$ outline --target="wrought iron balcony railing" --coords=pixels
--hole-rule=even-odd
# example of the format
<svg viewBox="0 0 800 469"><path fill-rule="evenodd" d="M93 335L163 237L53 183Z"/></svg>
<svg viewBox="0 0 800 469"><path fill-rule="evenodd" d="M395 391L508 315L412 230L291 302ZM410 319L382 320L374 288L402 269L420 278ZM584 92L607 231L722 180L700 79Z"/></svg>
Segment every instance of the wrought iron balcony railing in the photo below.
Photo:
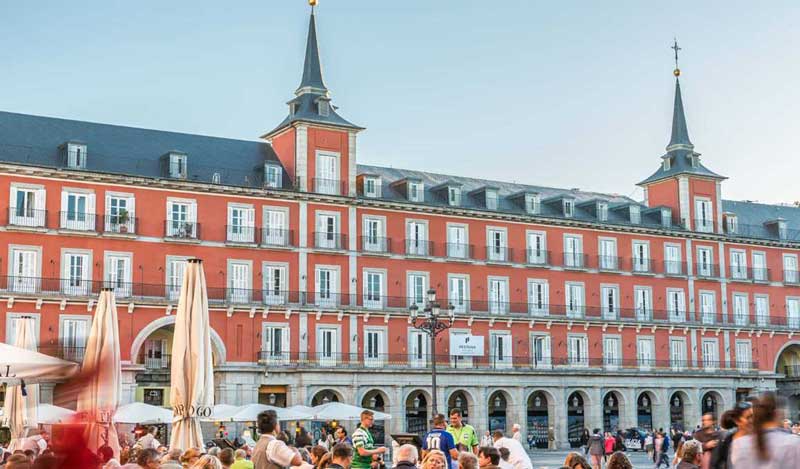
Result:
<svg viewBox="0 0 800 469"><path fill-rule="evenodd" d="M32 228L42 228L46 227L47 221L47 210L24 207L10 207L8 210L9 216L7 225L12 226Z"/></svg>

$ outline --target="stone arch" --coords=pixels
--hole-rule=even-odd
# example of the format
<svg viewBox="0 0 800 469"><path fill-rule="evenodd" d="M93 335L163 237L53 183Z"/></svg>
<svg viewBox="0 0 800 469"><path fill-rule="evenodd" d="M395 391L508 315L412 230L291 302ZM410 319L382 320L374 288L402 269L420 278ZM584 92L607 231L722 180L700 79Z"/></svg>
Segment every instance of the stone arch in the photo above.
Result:
<svg viewBox="0 0 800 469"><path fill-rule="evenodd" d="M424 389L419 388L415 388L405 394L402 405L405 427L405 431L422 435L428 431L428 423L432 414L432 398L430 393Z"/></svg>
<svg viewBox="0 0 800 469"><path fill-rule="evenodd" d="M603 417L603 431L615 431L621 429L622 424L622 420L626 414L628 404L624 393L615 389L610 389L604 393L601 400Z"/></svg>
<svg viewBox="0 0 800 469"><path fill-rule="evenodd" d="M566 392L566 400L563 404L567 417L567 436L570 447L576 448L581 446L581 435L584 429L588 428L594 421L591 414L592 404L591 398L588 393L580 389L568 389Z"/></svg>
<svg viewBox="0 0 800 469"><path fill-rule="evenodd" d="M372 409L372 406L363 405L367 399L373 395L380 395L384 403L384 412L388 413L392 413L392 409L395 404L393 404L390 397L383 389L371 387L367 387L362 390L359 394L357 398L356 405L363 407Z"/></svg>
<svg viewBox="0 0 800 469"><path fill-rule="evenodd" d="M511 395L503 389L497 388L489 389L487 393L488 397L484 405L486 406L488 421L488 428L490 431L499 430L506 432L510 432L512 423L509 419L514 417L515 404Z"/></svg>
<svg viewBox="0 0 800 469"><path fill-rule="evenodd" d="M655 429L656 408L662 405L662 403L658 393L648 389L644 389L635 393L636 425L638 428L642 428L649 431Z"/></svg>
<svg viewBox="0 0 800 469"><path fill-rule="evenodd" d="M549 437L550 427L554 432L557 422L556 417L557 413L556 406L556 398L550 391L543 389L532 389L527 395L525 401L525 418L527 433L525 437L529 447L534 447L540 449L546 449L550 447Z"/></svg>
<svg viewBox="0 0 800 469"><path fill-rule="evenodd" d="M477 414L476 401L473 393L465 388L455 388L450 392L448 394L446 400L447 406L443 413L449 418L449 412L454 408L458 407L456 400L458 398L462 398L467 402L462 402L460 408L462 411L462 416L468 424L470 420L474 420ZM465 410L467 411L466 415L463 415Z"/></svg>
<svg viewBox="0 0 800 469"><path fill-rule="evenodd" d="M689 392L679 389L672 391L669 395L669 399L667 404L669 409L669 417L670 427L684 430L693 428L693 424L689 420L694 414L695 403ZM674 405L679 402L680 406Z"/></svg>
<svg viewBox="0 0 800 469"><path fill-rule="evenodd" d="M785 374L785 371L781 365L782 361L783 361L787 358L783 356L785 352L794 347L798 347L797 354L800 361L800 341L796 340L792 340L785 343L778 351L775 355L775 357L772 369L777 373L781 374Z"/></svg>
<svg viewBox="0 0 800 469"><path fill-rule="evenodd" d="M718 419L723 411L728 408L723 393L712 389L710 390L701 391L700 402L701 415L709 411L713 413L717 419ZM709 405L709 399L711 399L711 405Z"/></svg>
<svg viewBox="0 0 800 469"><path fill-rule="evenodd" d="M139 332L136 336L131 346L130 362L135 364L142 346L147 338L154 332L163 327L174 325L176 321L176 316L170 315L161 317L149 323L143 328ZM218 366L226 363L227 350L223 341L217 332L211 326L210 331L211 346L216 358L214 365Z"/></svg>
<svg viewBox="0 0 800 469"><path fill-rule="evenodd" d="M318 390L313 393L309 393L309 398L308 405L313 407L314 406L322 404L325 397L328 397L329 401L336 402L340 402L344 403L345 401L343 393L333 388L324 387Z"/></svg>
<svg viewBox="0 0 800 469"><path fill-rule="evenodd" d="M385 413L392 414L392 406L388 394L381 389L373 388L366 390L355 403L359 406ZM380 444L385 444L387 435L386 429L389 422L382 420L375 420L372 429L374 440Z"/></svg>

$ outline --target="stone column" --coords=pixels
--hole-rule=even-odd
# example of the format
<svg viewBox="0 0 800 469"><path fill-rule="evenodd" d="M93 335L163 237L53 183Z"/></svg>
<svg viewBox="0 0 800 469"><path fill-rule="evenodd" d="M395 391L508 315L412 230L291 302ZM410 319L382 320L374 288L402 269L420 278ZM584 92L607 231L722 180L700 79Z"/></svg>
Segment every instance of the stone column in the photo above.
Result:
<svg viewBox="0 0 800 469"><path fill-rule="evenodd" d="M554 427L556 447L560 449L569 449L568 432L567 400L569 395L568 389L555 389L551 391L555 398L553 414L549 420L549 424Z"/></svg>
<svg viewBox="0 0 800 469"><path fill-rule="evenodd" d="M525 397L525 387L516 387L508 390L514 403L512 411L509 415L509 422L507 430L509 433L514 424L519 424L522 437L523 446L527 446L527 403Z"/></svg>
<svg viewBox="0 0 800 469"><path fill-rule="evenodd" d="M393 402L392 409L392 414L393 418L391 419L390 428L393 433L405 432L405 409L404 390L403 386L395 386L394 388L387 390L387 393L391 393L390 395Z"/></svg>
<svg viewBox="0 0 800 469"><path fill-rule="evenodd" d="M481 386L473 390L475 398L474 409L474 417L470 417L471 424L481 436L484 431L488 430L488 394L485 386Z"/></svg>
<svg viewBox="0 0 800 469"><path fill-rule="evenodd" d="M620 428L624 430L629 428L636 427L638 423L638 410L637 393L634 388L625 388L618 391L622 396L624 400L624 408L620 414Z"/></svg>
<svg viewBox="0 0 800 469"><path fill-rule="evenodd" d="M651 404L654 430L661 428L665 429L669 428L670 420L670 402L669 404L670 392L666 389L655 389L651 391L654 393L654 398Z"/></svg>
<svg viewBox="0 0 800 469"><path fill-rule="evenodd" d="M591 432L596 428L603 428L603 413L602 390L599 388L589 388L584 390L588 395L590 402L584 402L585 425Z"/></svg>

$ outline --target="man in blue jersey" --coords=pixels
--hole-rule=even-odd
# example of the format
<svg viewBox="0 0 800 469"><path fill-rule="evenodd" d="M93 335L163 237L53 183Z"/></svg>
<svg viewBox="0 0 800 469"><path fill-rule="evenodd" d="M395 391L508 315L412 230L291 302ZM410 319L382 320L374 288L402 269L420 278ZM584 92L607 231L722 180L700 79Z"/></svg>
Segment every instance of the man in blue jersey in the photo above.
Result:
<svg viewBox="0 0 800 469"><path fill-rule="evenodd" d="M433 418L433 429L424 436L423 443L423 458L430 450L439 450L444 453L447 463L447 469L453 468L452 461L458 458L458 452L453 437L446 429L446 422L444 414L436 414Z"/></svg>

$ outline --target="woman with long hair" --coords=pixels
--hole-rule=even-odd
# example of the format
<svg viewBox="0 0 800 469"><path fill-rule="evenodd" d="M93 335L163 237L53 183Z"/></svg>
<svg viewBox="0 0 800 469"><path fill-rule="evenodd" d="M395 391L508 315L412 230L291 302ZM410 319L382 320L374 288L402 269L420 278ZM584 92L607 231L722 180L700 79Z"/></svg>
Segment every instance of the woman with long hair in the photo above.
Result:
<svg viewBox="0 0 800 469"><path fill-rule="evenodd" d="M429 450L421 462L421 469L447 469L447 462L445 456L443 452L439 450Z"/></svg>
<svg viewBox="0 0 800 469"><path fill-rule="evenodd" d="M633 469L632 464L629 459L625 453L620 451L617 451L610 455L605 469Z"/></svg>
<svg viewBox="0 0 800 469"><path fill-rule="evenodd" d="M779 469L800 467L800 437L780 430L782 422L782 413L779 409L777 398L774 393L769 392L761 396L753 405L752 411L753 419L753 433L734 440L731 447L730 464L730 469Z"/></svg>
<svg viewBox="0 0 800 469"><path fill-rule="evenodd" d="M712 452L710 463L710 467L714 469L728 469L730 465L730 458L732 442L744 436L751 434L752 430L752 421L753 415L752 404L746 400L738 403L734 408L723 413L720 419L720 426L727 431L720 439L719 443Z"/></svg>
<svg viewBox="0 0 800 469"><path fill-rule="evenodd" d="M591 469L591 466L582 454L573 451L568 454L565 459L563 466L572 469Z"/></svg>

